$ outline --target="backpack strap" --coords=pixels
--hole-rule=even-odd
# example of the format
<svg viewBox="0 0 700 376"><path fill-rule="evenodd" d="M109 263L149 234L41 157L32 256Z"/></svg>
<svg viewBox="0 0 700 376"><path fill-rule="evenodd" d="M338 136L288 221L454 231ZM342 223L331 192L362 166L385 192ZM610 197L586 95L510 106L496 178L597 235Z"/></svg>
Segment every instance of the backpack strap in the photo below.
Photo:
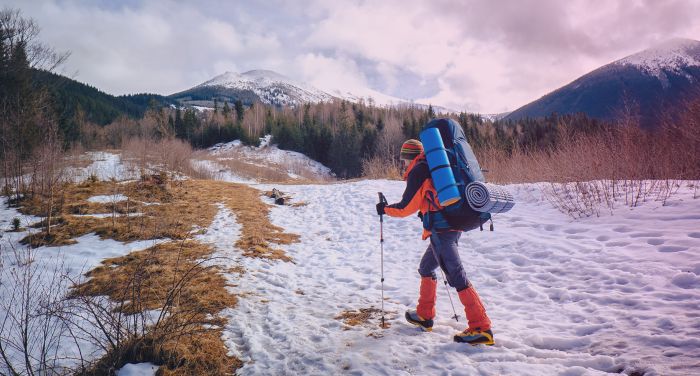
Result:
<svg viewBox="0 0 700 376"><path fill-rule="evenodd" d="M430 204L434 209L433 211L439 211L440 209L439 205L438 205L434 195L432 191L429 191L428 190L426 199L427 198Z"/></svg>

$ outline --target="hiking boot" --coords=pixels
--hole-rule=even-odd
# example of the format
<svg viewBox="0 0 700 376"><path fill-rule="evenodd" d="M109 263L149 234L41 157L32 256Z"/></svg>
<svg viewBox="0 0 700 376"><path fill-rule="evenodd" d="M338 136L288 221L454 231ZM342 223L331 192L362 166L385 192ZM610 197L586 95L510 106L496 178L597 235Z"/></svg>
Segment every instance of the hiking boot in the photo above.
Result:
<svg viewBox="0 0 700 376"><path fill-rule="evenodd" d="M424 319L417 314L415 310L409 310L411 311L406 311L405 316L406 320L410 323L421 328L423 330L428 332L432 331L433 323L433 319Z"/></svg>
<svg viewBox="0 0 700 376"><path fill-rule="evenodd" d="M490 346L495 344L495 343L492 331L490 329L485 331L477 330L473 330L467 329L464 331L459 333L454 336L454 341L460 343L467 343L473 346L482 344Z"/></svg>

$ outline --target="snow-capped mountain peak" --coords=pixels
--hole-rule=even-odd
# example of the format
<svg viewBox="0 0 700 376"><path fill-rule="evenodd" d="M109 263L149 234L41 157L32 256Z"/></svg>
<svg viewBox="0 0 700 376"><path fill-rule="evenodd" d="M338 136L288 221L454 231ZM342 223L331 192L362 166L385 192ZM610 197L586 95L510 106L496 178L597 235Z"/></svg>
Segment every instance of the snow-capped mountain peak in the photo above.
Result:
<svg viewBox="0 0 700 376"><path fill-rule="evenodd" d="M271 70L253 70L242 73L228 72L228 71L213 78L195 87L191 90L214 87L241 92L252 92L261 101L266 104L285 105L297 105L303 103L329 101L333 99L333 96L304 83L298 82Z"/></svg>
<svg viewBox="0 0 700 376"><path fill-rule="evenodd" d="M700 66L700 42L695 40L683 38L673 38L650 48L626 57L615 62L615 64L622 65L629 65L637 67L648 74L653 76L660 77L664 70L676 73L681 73L683 67L694 66Z"/></svg>
<svg viewBox="0 0 700 376"><path fill-rule="evenodd" d="M242 73L232 72L228 71L215 77L210 80L203 83L197 86L219 86L235 88L244 83L249 84L253 83L260 86L268 86L274 83L279 83L294 84L298 86L304 86L284 76L271 70L252 70Z"/></svg>
<svg viewBox="0 0 700 376"><path fill-rule="evenodd" d="M422 108L427 108L428 104L415 103L408 100L392 96L367 88L356 88L351 92L344 90L332 89L325 91L317 88L312 85L294 80L274 71L260 69L239 73L228 71L190 89L173 95L174 98L189 101L197 97L196 104L206 106L211 104L201 103L216 97L226 100L240 99L245 103L251 103L258 100L266 104L284 106L294 106L306 103L328 102L338 98L352 102L370 102L377 106L410 106ZM444 113L456 111L438 106L433 106L435 111Z"/></svg>

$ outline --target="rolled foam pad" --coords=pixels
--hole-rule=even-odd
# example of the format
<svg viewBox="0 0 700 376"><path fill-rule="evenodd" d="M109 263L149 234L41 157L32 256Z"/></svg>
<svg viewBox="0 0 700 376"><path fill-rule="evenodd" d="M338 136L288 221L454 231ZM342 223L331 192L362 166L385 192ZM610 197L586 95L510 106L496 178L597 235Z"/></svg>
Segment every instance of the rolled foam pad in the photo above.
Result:
<svg viewBox="0 0 700 376"><path fill-rule="evenodd" d="M472 209L479 212L485 212L493 214L508 212L515 204L513 196L503 187L488 183L478 182L473 182L466 186L466 199Z"/></svg>

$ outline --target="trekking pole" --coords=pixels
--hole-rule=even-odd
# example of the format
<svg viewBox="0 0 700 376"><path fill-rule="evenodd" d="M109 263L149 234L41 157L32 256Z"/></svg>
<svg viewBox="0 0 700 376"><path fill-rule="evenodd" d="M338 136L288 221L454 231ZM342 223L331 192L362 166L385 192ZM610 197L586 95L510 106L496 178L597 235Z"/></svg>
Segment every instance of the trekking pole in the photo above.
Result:
<svg viewBox="0 0 700 376"><path fill-rule="evenodd" d="M433 246L432 237L431 235L431 243L430 248L443 277L443 281L453 312L455 320L459 322L453 302L448 285L448 281L447 281L445 272L444 271ZM439 242L436 235L435 243L439 246Z"/></svg>
<svg viewBox="0 0 700 376"><path fill-rule="evenodd" d="M384 280L383 255L383 246L384 242L383 233L383 215L380 215L380 231L381 265L381 315L382 313L381 320L381 327L385 328L384 303L384 290L383 286ZM380 203L387 204L387 201L382 192L378 192L379 200Z"/></svg>

